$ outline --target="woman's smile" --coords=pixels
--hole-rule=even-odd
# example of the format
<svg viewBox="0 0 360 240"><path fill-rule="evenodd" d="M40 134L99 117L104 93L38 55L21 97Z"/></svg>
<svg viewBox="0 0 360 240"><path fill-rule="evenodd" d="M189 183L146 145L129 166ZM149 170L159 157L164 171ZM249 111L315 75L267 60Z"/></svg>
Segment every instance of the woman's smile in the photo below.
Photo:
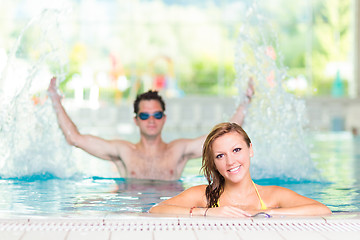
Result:
<svg viewBox="0 0 360 240"><path fill-rule="evenodd" d="M240 171L240 167L243 165L240 164L239 166L232 168L228 170L227 171L231 173L238 173Z"/></svg>

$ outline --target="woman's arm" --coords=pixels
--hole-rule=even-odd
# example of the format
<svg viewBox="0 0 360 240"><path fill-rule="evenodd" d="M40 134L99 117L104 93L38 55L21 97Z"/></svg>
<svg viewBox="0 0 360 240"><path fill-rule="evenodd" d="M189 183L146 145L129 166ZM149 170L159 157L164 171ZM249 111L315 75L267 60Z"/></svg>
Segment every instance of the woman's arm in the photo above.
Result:
<svg viewBox="0 0 360 240"><path fill-rule="evenodd" d="M200 185L188 189L176 196L160 203L156 205L149 210L150 213L168 214L172 214L188 216L202 216L225 217L250 217L249 213L237 207L233 206L227 206L212 208L207 208L205 193L206 185Z"/></svg>
<svg viewBox="0 0 360 240"><path fill-rule="evenodd" d="M179 194L156 205L152 207L149 211L150 213L167 214L185 215L190 216L204 216L206 208L205 189L207 185L198 185L200 186L195 186L188 189Z"/></svg>
<svg viewBox="0 0 360 240"><path fill-rule="evenodd" d="M297 193L289 189L277 186L273 186L271 190L271 198L275 199L276 204L278 208L275 208L264 211L269 214L286 215L309 215L307 216L326 215L331 214L331 210L323 204L315 200L308 198Z"/></svg>

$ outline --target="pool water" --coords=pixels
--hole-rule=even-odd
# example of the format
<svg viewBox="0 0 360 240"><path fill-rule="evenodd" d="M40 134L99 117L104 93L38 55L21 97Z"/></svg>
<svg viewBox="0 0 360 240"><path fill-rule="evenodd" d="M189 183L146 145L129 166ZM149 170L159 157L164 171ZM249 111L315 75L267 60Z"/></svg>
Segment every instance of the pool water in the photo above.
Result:
<svg viewBox="0 0 360 240"><path fill-rule="evenodd" d="M39 179L45 176L39 176L35 179L21 180L0 180L2 196L0 199L0 216L32 216L36 215L43 216L72 216L76 215L103 216L109 213L128 213L145 212L154 204L183 190L183 185L181 181L168 182L115 179L96 178L72 179L57 179L46 176L48 179Z"/></svg>
<svg viewBox="0 0 360 240"><path fill-rule="evenodd" d="M0 217L52 216L61 217L84 216L96 216L103 217L109 214L140 213L148 211L154 204L173 196L187 188L196 185L206 183L205 179L199 174L201 160L197 159L189 162L186 167L180 181L152 181L117 178L91 177L75 177L67 179L57 178L48 173L20 178L0 179ZM289 188L301 194L319 201L327 205L334 212L353 211L360 211L360 177L358 173L360 169L360 138L352 136L348 133L320 133L313 136L311 141L312 147L311 156L321 174L321 178L314 180L301 180L274 178L253 179L259 185L278 185Z"/></svg>

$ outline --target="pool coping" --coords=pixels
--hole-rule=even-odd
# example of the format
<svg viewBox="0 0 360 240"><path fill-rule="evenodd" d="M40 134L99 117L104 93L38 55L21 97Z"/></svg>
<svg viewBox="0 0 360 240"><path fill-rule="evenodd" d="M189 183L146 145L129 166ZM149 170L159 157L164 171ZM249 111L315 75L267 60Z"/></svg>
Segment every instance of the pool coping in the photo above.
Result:
<svg viewBox="0 0 360 240"><path fill-rule="evenodd" d="M36 216L28 217L0 218L0 231L91 231L188 231L234 231L317 231L324 232L329 231L352 232L360 232L360 212L343 212L325 216L274 216L270 218L266 218L260 217L235 219L235 218L195 217L167 215L160 215L144 213L114 214L109 214L103 217L85 216L70 216L56 217Z"/></svg>

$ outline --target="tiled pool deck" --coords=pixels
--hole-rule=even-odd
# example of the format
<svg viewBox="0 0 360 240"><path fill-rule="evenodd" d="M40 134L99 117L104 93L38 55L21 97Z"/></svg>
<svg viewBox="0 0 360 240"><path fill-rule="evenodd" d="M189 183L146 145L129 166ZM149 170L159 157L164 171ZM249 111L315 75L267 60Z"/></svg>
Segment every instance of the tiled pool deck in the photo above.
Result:
<svg viewBox="0 0 360 240"><path fill-rule="evenodd" d="M27 240L32 239L40 240L44 239L59 240L91 240L95 239L102 240L127 239L151 239L156 240L169 239L174 240L178 239L185 240L207 240L212 239L221 240L272 239L303 239L307 240L314 239L339 239L343 240L354 239L360 239L360 212L353 213L335 213L331 216L317 217L287 217L275 216L271 218L257 218L237 219L192 217L156 216L148 214L110 215L103 218L90 218L84 217L49 218L41 217L0 219L0 240Z"/></svg>

